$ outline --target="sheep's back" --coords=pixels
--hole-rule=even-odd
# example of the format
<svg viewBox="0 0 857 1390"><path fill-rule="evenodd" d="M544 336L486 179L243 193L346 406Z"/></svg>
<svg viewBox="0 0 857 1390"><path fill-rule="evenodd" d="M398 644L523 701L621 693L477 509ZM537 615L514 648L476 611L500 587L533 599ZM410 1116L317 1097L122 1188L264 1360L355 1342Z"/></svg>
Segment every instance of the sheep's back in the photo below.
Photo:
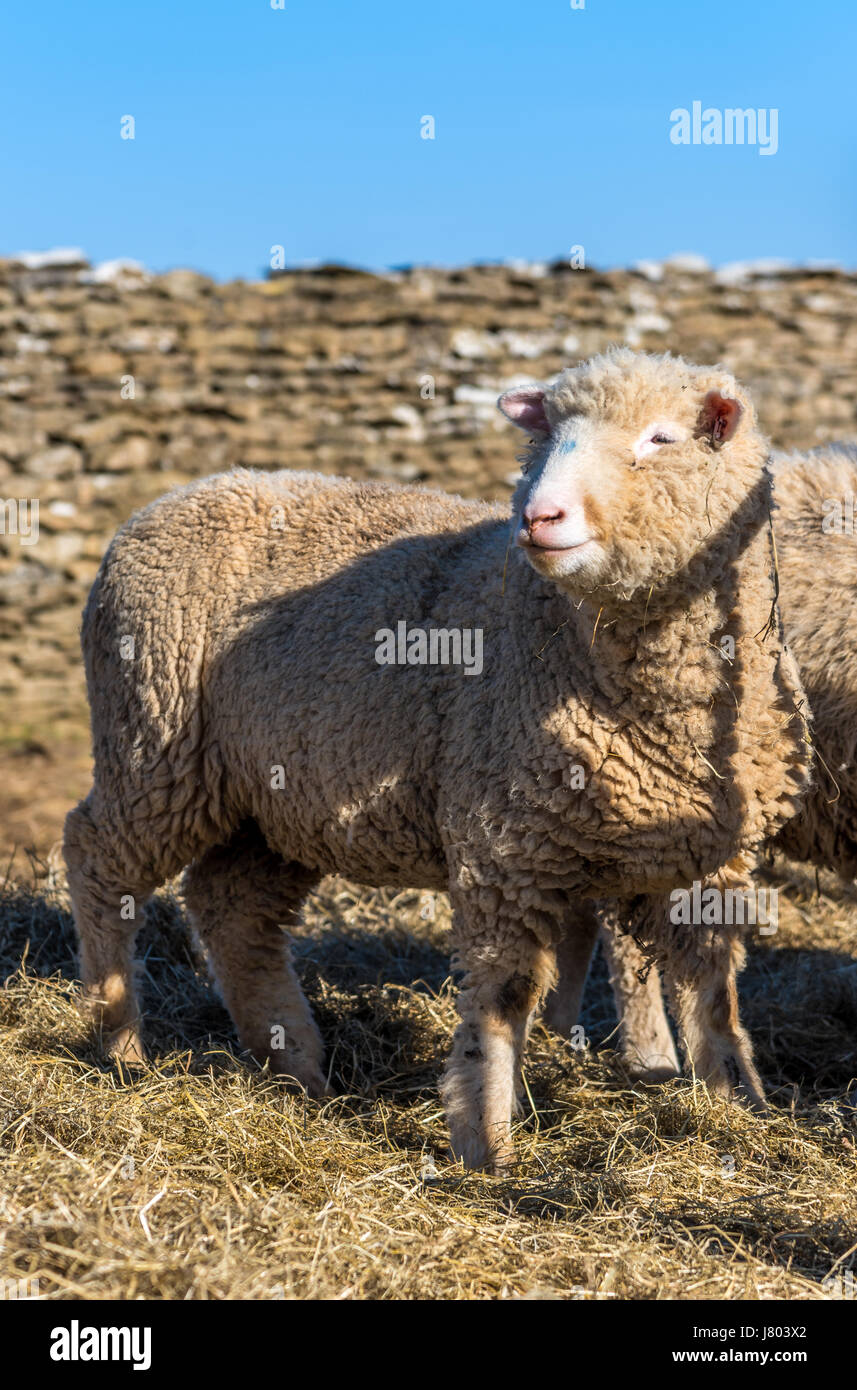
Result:
<svg viewBox="0 0 857 1390"><path fill-rule="evenodd" d="M285 853L368 881L437 881L441 857L433 819L435 769L443 714L439 686L464 674L418 666L383 666L376 660L379 630L430 623L484 622L475 575L490 569L499 588L508 527L505 509L416 488L404 489L287 472L269 475L239 471L177 489L136 515L117 534L101 567L84 619L83 641L87 664L96 757L101 784L121 781L127 768L145 786L148 810L154 796L177 806L190 786L204 788L208 816L219 827L251 814Z"/></svg>

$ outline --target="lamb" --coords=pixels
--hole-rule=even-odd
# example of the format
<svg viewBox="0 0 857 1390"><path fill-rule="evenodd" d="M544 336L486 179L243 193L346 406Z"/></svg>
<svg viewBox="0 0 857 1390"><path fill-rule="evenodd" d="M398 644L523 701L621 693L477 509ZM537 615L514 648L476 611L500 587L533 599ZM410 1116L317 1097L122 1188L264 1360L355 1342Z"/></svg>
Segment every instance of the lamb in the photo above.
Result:
<svg viewBox="0 0 857 1390"><path fill-rule="evenodd" d="M327 1091L321 1039L292 967L285 933L319 877L336 870L361 883L448 889L453 909L453 962L464 975L458 999L460 1019L442 1084L453 1153L471 1167L500 1167L512 1157L511 1119L529 1026L556 976L556 948L575 899L639 895L654 925L674 884L744 882L758 845L795 813L809 777L799 679L775 621L766 447L748 397L727 372L618 349L563 373L551 384L506 392L500 409L531 438L510 518L507 508L418 489L293 473L232 472L179 488L145 508L120 529L104 557L84 614L82 637L92 718L94 787L66 820L65 853L81 952L85 1007L113 1053L135 1063L144 1056L131 961L140 905L155 887L188 866L185 897L244 1048L317 1096ZM738 1081L751 1098L761 1091L735 1001L740 940L725 930L701 955L692 932L669 944L664 966L700 1073L727 1095ZM378 665L380 634L398 623L484 632L484 671L477 680L458 668ZM735 638L735 665L725 672L716 643L725 632Z"/></svg>
<svg viewBox="0 0 857 1390"><path fill-rule="evenodd" d="M813 740L817 753L817 777L798 815L779 830L771 844L792 859L832 869L848 882L857 877L857 664L852 619L857 580L854 509L857 492L857 445L833 444L802 454L773 454L774 505L773 518L780 582L780 601L787 638L798 664L813 716ZM614 907L581 901L565 942L559 945L559 982L544 1011L547 1023L566 1037L577 1019L589 959L600 925L620 1022L622 1052L631 1073L653 1082L677 1074L679 1063L663 1003L660 980L631 935L620 928Z"/></svg>

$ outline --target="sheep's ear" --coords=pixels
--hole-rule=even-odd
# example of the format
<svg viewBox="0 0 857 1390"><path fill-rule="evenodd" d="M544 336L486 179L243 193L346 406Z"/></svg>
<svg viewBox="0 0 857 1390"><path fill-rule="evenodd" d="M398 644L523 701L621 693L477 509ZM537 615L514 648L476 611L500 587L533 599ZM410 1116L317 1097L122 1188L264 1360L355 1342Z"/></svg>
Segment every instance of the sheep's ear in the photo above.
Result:
<svg viewBox="0 0 857 1390"><path fill-rule="evenodd" d="M725 396L718 390L711 390L705 395L698 425L698 433L702 436L708 436L713 447L718 447L730 439L737 429L743 413L743 406L736 399Z"/></svg>
<svg viewBox="0 0 857 1390"><path fill-rule="evenodd" d="M544 410L545 389L541 387L534 386L517 388L505 393L498 399L498 407L509 420L526 433L550 434L550 426Z"/></svg>

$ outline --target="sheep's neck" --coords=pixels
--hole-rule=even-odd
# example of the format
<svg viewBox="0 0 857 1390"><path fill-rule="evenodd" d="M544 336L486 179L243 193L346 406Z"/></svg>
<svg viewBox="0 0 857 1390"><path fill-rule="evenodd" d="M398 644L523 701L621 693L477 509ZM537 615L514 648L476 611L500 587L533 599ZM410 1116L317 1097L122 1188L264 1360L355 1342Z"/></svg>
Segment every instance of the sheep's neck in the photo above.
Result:
<svg viewBox="0 0 857 1390"><path fill-rule="evenodd" d="M576 647L588 652L588 675L596 692L613 702L632 701L636 707L664 712L698 703L713 696L724 679L723 659L719 654L719 642L724 634L725 616L713 593L696 600L692 608L672 617L655 620L640 626L639 621L583 606L575 613Z"/></svg>
<svg viewBox="0 0 857 1390"><path fill-rule="evenodd" d="M731 565L720 582L696 593L686 605L659 612L599 608L587 601L572 609L573 642L577 652L587 652L586 671L594 693L610 704L657 720L667 727L681 726L689 710L725 702L735 707L749 699L753 688L769 690L780 641L776 630L765 632L775 603L768 532L759 527L738 561Z"/></svg>

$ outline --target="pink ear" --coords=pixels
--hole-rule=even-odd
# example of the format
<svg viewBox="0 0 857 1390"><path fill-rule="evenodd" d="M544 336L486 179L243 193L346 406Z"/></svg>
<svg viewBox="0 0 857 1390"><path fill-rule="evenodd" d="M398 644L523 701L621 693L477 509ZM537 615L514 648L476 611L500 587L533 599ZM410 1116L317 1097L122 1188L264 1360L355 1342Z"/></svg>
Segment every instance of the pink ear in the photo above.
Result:
<svg viewBox="0 0 857 1390"><path fill-rule="evenodd" d="M719 445L727 441L734 435L743 413L743 407L737 400L723 396L718 390L712 390L705 397L699 423L700 433L709 435L712 444Z"/></svg>
<svg viewBox="0 0 857 1390"><path fill-rule="evenodd" d="M513 423L527 433L536 433L549 434L551 428L544 410L544 389L540 387L521 387L508 392L499 398L498 405L503 414Z"/></svg>

